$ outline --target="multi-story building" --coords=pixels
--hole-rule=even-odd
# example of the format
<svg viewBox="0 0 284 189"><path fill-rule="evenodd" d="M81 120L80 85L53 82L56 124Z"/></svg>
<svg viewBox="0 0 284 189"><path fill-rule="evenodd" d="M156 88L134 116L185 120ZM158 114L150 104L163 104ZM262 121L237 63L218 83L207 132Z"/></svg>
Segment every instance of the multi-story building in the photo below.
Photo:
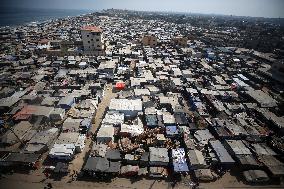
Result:
<svg viewBox="0 0 284 189"><path fill-rule="evenodd" d="M83 44L84 50L84 54L89 55L96 55L94 56L104 55L104 48L102 40L102 29L98 27L94 26L86 26L81 29L81 31Z"/></svg>
<svg viewBox="0 0 284 189"><path fill-rule="evenodd" d="M152 35L147 35L142 38L142 42L143 46L148 46L152 47L157 46L157 37Z"/></svg>
<svg viewBox="0 0 284 189"><path fill-rule="evenodd" d="M172 44L174 45L178 45L183 47L187 46L187 44L188 38L180 36L176 36L178 37L173 37L172 40Z"/></svg>

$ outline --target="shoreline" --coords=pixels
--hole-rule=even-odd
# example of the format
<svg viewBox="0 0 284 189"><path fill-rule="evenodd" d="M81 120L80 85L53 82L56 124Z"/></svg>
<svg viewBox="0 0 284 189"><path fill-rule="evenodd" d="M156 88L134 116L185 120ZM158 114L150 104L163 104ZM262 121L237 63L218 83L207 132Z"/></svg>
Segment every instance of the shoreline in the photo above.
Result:
<svg viewBox="0 0 284 189"><path fill-rule="evenodd" d="M23 8L10 10L8 7L8 9L2 8L2 12L0 14L0 18L1 20L0 25L0 29L7 28L13 28L22 26L26 26L33 23L41 24L46 22L50 22L55 20L75 17L82 16L96 12L97 10L84 10L62 9L43 9ZM22 14L26 14L27 11L28 16L21 17ZM15 14L19 14L16 17ZM10 22L10 24L4 24L7 23Z"/></svg>

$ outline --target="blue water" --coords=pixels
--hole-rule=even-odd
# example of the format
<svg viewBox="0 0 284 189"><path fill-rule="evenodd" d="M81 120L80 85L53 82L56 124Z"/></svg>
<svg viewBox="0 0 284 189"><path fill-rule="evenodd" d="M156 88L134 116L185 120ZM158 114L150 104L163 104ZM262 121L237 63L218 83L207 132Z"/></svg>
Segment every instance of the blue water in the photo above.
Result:
<svg viewBox="0 0 284 189"><path fill-rule="evenodd" d="M70 16L76 16L84 14L94 12L90 10L69 10L49 9L24 9L16 8L18 9L12 8L1 8L0 11L0 27L3 26L14 26L26 24L32 22L41 22L52 19L60 18L64 18Z"/></svg>

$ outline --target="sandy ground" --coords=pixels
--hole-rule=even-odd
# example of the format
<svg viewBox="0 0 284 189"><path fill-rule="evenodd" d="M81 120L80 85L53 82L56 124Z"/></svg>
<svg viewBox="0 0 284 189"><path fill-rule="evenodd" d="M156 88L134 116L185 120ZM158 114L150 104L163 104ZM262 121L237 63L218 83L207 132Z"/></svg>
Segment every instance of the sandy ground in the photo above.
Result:
<svg viewBox="0 0 284 189"><path fill-rule="evenodd" d="M121 188L128 189L173 189L171 183L164 180L153 180L144 178L137 180L133 178L115 178L108 182L99 182L92 179L81 181L71 181L71 177L68 181L64 179L60 180L55 179L51 179L43 180L44 178L43 174L39 174L36 172L29 174L23 174L15 173L12 175L10 175L5 178L0 180L0 189L23 189L44 188L48 183L52 183L53 188L71 189L75 188L86 189L96 188L101 189L117 189ZM277 185L267 185L255 186L245 185L242 181L238 181L235 177L230 175L230 173L227 173L220 179L214 182L208 183L201 183L199 188L210 189L217 189L244 188L242 189L251 188L259 188L263 189L284 188L284 185L281 186ZM187 186L182 183L178 183L174 188L179 189L188 189L192 187Z"/></svg>
<svg viewBox="0 0 284 189"><path fill-rule="evenodd" d="M105 88L103 100L101 102L98 106L97 111L95 117L95 122L92 127L91 129L91 133L95 133L98 128L99 127L104 115L104 113L106 109L109 105L112 98L115 98L116 95L117 94L112 92L112 88L113 88L112 84L107 84Z"/></svg>

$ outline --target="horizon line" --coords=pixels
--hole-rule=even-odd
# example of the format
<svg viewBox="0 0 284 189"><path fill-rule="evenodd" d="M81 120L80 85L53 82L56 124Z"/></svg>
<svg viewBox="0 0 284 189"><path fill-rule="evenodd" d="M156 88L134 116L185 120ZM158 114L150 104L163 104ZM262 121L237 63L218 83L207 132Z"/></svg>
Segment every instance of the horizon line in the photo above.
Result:
<svg viewBox="0 0 284 189"><path fill-rule="evenodd" d="M237 15L231 14L213 13L209 13L193 12L189 11L187 12L181 11L177 11L159 10L141 10L129 9L113 8L95 9L89 9L81 8L83 9L69 8L53 8L37 7L39 8L33 7L12 7L8 6L6 7L1 7L3 8L24 9L30 9L49 10L62 10L87 11L94 11L91 13L107 10L113 10L130 11L143 12L162 13L183 14L190 14L195 15L193 14L206 15L225 16L231 17L229 16L236 17L254 18L271 19L284 19L284 15L282 18L281 16L277 17L276 17L255 16Z"/></svg>

